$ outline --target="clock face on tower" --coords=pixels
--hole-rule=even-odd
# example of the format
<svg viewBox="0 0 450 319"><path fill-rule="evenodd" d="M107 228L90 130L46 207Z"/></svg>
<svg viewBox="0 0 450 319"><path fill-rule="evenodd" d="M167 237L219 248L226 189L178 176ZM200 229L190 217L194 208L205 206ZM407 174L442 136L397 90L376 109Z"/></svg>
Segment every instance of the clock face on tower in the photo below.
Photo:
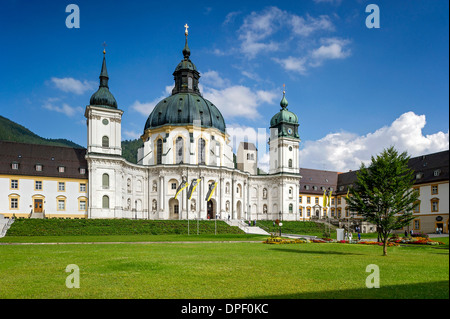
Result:
<svg viewBox="0 0 450 319"><path fill-rule="evenodd" d="M287 132L288 132L289 135L292 135L293 131L292 128L288 128Z"/></svg>

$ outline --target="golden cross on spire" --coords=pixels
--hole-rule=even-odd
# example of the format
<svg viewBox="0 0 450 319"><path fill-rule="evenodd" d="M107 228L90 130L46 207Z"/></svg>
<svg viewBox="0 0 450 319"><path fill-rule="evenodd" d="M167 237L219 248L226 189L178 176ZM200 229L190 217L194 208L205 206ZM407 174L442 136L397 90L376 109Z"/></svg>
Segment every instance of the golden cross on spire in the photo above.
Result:
<svg viewBox="0 0 450 319"><path fill-rule="evenodd" d="M106 47L107 45L105 41L102 45L104 47L103 54L107 53L106 52Z"/></svg>
<svg viewBox="0 0 450 319"><path fill-rule="evenodd" d="M186 24L184 25L185 29L185 34L187 37L188 33L188 28L189 28L188 24Z"/></svg>

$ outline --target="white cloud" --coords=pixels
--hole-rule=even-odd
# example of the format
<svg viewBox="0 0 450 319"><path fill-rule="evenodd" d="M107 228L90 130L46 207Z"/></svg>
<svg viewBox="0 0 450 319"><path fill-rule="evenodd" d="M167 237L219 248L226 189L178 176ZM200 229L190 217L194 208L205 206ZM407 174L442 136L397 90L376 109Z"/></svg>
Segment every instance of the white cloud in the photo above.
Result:
<svg viewBox="0 0 450 319"><path fill-rule="evenodd" d="M272 60L279 64L287 71L294 72L305 75L307 72L308 67L317 67L322 65L324 61L332 59L344 59L351 55L351 51L348 47L350 40L335 38L325 38L321 40L321 46L313 50L309 53L301 57L296 57L290 56L286 58L272 58Z"/></svg>
<svg viewBox="0 0 450 319"><path fill-rule="evenodd" d="M242 13L239 11L233 11L235 12L231 12L227 14L223 23L223 25L226 25L232 22L235 18L237 16Z"/></svg>
<svg viewBox="0 0 450 319"><path fill-rule="evenodd" d="M141 102L137 100L131 105L130 104L129 109L136 111L140 113L145 116L149 116L156 104L169 95L170 95L173 88L173 86L166 86L163 95L149 102Z"/></svg>
<svg viewBox="0 0 450 319"><path fill-rule="evenodd" d="M334 31L334 26L329 17L323 14L317 18L307 15L304 17L293 14L275 7L269 7L260 12L253 12L245 18L243 23L238 32L238 38L241 42L240 49L248 58L253 58L261 52L273 52L278 51L285 46L279 40L275 41L268 38L279 31L283 31L289 37L293 37L297 36L306 37L320 30Z"/></svg>
<svg viewBox="0 0 450 319"><path fill-rule="evenodd" d="M230 85L230 81L220 76L218 72L213 70L209 70L209 71L202 73L202 83L203 83L210 86L218 88L228 86Z"/></svg>
<svg viewBox="0 0 450 319"><path fill-rule="evenodd" d="M83 94L87 91L92 91L94 90L96 86L96 82L90 81L82 81L69 77L64 78L60 78L52 77L50 81L55 85L55 87L65 92L73 93L79 95Z"/></svg>
<svg viewBox="0 0 450 319"><path fill-rule="evenodd" d="M306 74L306 68L307 58L305 57L294 57L290 56L288 57L283 59L277 58L273 58L273 60L279 64L287 71L293 71L302 74Z"/></svg>
<svg viewBox="0 0 450 319"><path fill-rule="evenodd" d="M328 38L326 39L322 39L321 41L323 44L318 48L312 51L311 56L312 59L315 60L315 63L320 65L324 60L331 59L342 59L348 57L351 53L350 49L345 48L350 42L349 40L336 38Z"/></svg>
<svg viewBox="0 0 450 319"><path fill-rule="evenodd" d="M379 129L372 133L362 136L347 132L331 133L317 141L306 141L303 148L300 152L300 159L301 167L309 168L324 169L336 171L346 171L359 169L362 161L366 164L370 163L371 156L375 156L388 147L393 146L401 152L406 151L412 156L417 156L449 149L449 133L439 132L428 135L423 135L422 131L426 123L425 115L417 115L413 112L408 112L403 114L390 125Z"/></svg>
<svg viewBox="0 0 450 319"><path fill-rule="evenodd" d="M253 91L248 87L240 85L235 85L219 89L203 86L202 87L203 96L215 105L217 105L222 114L226 118L242 117L250 119L258 119L260 116L258 109L263 103L272 104L277 96L274 92L260 90L256 91Z"/></svg>
<svg viewBox="0 0 450 319"><path fill-rule="evenodd" d="M59 101L61 99L57 98L50 98L44 103L43 108L60 113L64 114L67 116L72 117L78 113L79 114L83 114L83 108L79 107L73 107L63 102L61 106L54 105L54 103Z"/></svg>
<svg viewBox="0 0 450 319"><path fill-rule="evenodd" d="M327 15L322 15L317 18L311 17L310 15L306 15L306 18L296 15L292 15L288 21L292 28L292 33L306 37L319 30L334 31L334 26L330 19Z"/></svg>

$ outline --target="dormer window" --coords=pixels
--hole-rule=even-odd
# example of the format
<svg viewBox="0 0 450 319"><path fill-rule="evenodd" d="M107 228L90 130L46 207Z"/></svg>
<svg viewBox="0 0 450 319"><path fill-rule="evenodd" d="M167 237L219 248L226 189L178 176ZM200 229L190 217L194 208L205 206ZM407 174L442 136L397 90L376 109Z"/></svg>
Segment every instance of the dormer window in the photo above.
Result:
<svg viewBox="0 0 450 319"><path fill-rule="evenodd" d="M42 165L40 164L36 164L35 167L36 171L40 172L41 170L42 172Z"/></svg>
<svg viewBox="0 0 450 319"><path fill-rule="evenodd" d="M416 174L416 179L421 179L423 177L423 173L420 172Z"/></svg>
<svg viewBox="0 0 450 319"><path fill-rule="evenodd" d="M65 167L63 166L59 166L58 169L59 174L60 173L64 173L65 171Z"/></svg>
<svg viewBox="0 0 450 319"><path fill-rule="evenodd" d="M439 169L434 171L434 176L439 176L441 172L441 170Z"/></svg>
<svg viewBox="0 0 450 319"><path fill-rule="evenodd" d="M19 163L15 162L14 161L11 165L11 168L14 170L18 170L19 168Z"/></svg>
<svg viewBox="0 0 450 319"><path fill-rule="evenodd" d="M80 170L79 168L80 174L85 174L86 173L86 169L84 168L80 168Z"/></svg>

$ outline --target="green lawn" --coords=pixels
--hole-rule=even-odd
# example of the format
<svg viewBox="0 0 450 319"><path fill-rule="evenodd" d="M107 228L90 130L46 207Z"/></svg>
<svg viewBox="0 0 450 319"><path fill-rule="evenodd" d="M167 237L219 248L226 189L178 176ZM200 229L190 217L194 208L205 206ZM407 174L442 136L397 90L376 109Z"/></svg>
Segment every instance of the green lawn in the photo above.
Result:
<svg viewBox="0 0 450 319"><path fill-rule="evenodd" d="M381 257L381 247L343 244L306 244L272 245L253 243L225 243L88 244L44 245L0 245L0 298L214 298L444 298L449 299L449 262L448 247L388 247L389 256ZM67 274L64 269L70 264L77 264L80 269L80 289L70 289L65 286ZM380 270L380 288L366 289L365 282L368 275L366 268L368 264L377 264Z"/></svg>

